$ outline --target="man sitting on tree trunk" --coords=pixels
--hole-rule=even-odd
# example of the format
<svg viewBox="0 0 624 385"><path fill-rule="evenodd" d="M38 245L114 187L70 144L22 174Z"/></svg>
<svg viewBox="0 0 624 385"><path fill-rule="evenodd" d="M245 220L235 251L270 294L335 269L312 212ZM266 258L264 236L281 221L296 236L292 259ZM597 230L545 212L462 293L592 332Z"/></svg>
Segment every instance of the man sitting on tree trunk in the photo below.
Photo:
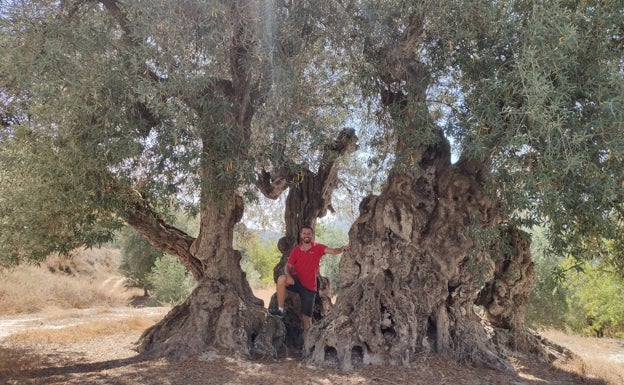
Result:
<svg viewBox="0 0 624 385"><path fill-rule="evenodd" d="M278 309L270 309L270 313L279 317L283 315L286 290L298 293L301 301L301 311L304 331L311 327L312 323L313 307L317 290L317 282L316 278L318 273L321 259L326 254L336 255L348 250L350 245L346 245L340 248L330 248L325 245L313 242L313 229L309 226L303 226L300 233L300 243L294 247L290 254L284 270L285 275L280 275L277 280L277 297Z"/></svg>

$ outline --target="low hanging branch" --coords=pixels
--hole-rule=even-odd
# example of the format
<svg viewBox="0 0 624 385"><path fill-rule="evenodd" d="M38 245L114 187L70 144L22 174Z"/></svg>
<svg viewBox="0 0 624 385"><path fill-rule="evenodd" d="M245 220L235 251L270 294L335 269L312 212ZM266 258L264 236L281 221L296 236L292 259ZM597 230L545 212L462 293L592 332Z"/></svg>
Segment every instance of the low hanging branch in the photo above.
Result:
<svg viewBox="0 0 624 385"><path fill-rule="evenodd" d="M124 220L152 244L157 249L177 257L193 276L197 280L201 279L204 275L201 261L194 256L190 250L195 238L187 234L181 230L164 222L146 203L142 198L140 199L134 199L131 209L124 214Z"/></svg>

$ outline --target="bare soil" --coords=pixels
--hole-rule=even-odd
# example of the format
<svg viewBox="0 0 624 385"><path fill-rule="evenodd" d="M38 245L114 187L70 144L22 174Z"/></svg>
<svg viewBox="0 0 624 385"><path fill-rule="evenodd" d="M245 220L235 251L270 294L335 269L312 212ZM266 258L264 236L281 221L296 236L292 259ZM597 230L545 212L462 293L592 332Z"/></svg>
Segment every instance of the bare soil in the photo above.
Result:
<svg viewBox="0 0 624 385"><path fill-rule="evenodd" d="M103 318L116 319L123 323L133 317L146 317L155 322L167 312L168 308L140 308L124 307L100 311L92 309L76 310L62 314L40 314L0 317L0 384L162 384L175 385L198 384L324 384L436 384L473 385L506 384L513 385L574 384L615 385L624 383L624 342L617 340L581 339L554 332L548 337L580 355L587 354L593 359L594 368L590 368L579 360L550 364L531 360L525 357L510 358L516 372L500 372L479 368L466 367L439 356L423 356L414 368L401 368L385 366L360 368L348 373L329 367L314 367L299 359L274 360L270 359L252 361L218 352L212 351L181 361L159 359L145 360L132 349L140 334L140 330L107 334L84 340L59 342L52 339L22 340L12 338L16 333L42 329L69 328L82 323L101 322ZM271 290L256 293L268 303ZM606 373L596 373L595 367Z"/></svg>

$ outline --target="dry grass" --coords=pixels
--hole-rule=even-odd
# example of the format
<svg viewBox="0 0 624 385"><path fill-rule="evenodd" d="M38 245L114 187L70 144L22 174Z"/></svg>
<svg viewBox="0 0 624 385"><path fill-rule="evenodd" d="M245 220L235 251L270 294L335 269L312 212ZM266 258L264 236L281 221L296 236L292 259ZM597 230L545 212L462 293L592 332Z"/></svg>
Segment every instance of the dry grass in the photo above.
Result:
<svg viewBox="0 0 624 385"><path fill-rule="evenodd" d="M143 317L134 316L126 319L106 320L96 320L81 324L56 326L27 330L15 333L6 338L4 341L11 344L34 345L38 343L68 345L82 341L95 339L116 334L131 333L139 333L154 324L154 320Z"/></svg>
<svg viewBox="0 0 624 385"><path fill-rule="evenodd" d="M51 361L40 356L33 354L33 349L26 348L4 347L0 347L0 374L0 383L7 384L7 380L15 376L21 372L33 370L53 364Z"/></svg>
<svg viewBox="0 0 624 385"><path fill-rule="evenodd" d="M581 359L565 363L554 363L558 368L590 378L598 378L603 380L610 385L619 385L624 384L624 365L621 363L624 358L619 356L624 356L624 340L604 338L585 337L556 330L546 330L539 333L548 339L571 350L578 355ZM618 357L614 356L610 356L614 351L618 351L622 352Z"/></svg>
<svg viewBox="0 0 624 385"><path fill-rule="evenodd" d="M128 340L133 341L146 329L162 318L162 314L145 314L133 315L122 318L118 315L102 308L102 311L89 312L67 311L64 316L61 309L51 316L46 315L46 321L34 326L12 334L2 339L0 346L0 384L21 384L19 379L22 374L47 368L62 367L81 360L89 361L99 357L109 351L114 351L127 344ZM76 357L76 350L84 350L86 345L87 349ZM117 319L104 319L100 317L112 317ZM125 352L127 357L133 352ZM48 384L45 379L41 384Z"/></svg>
<svg viewBox="0 0 624 385"><path fill-rule="evenodd" d="M0 315L11 315L38 312L52 308L66 309L71 308L81 309L100 306L118 306L127 304L130 294L123 285L123 278L116 271L120 251L113 249L97 249L77 252L69 257L59 256L51 256L39 266L23 266L7 271L0 271Z"/></svg>

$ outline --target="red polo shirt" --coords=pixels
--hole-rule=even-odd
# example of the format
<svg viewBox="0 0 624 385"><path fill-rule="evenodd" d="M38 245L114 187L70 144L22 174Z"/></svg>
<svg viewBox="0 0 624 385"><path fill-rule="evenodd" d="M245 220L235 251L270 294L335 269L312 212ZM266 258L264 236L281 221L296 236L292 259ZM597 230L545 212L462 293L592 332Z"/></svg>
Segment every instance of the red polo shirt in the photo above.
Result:
<svg viewBox="0 0 624 385"><path fill-rule="evenodd" d="M317 291L317 286L316 277L318 273L321 260L325 253L326 245L316 243L312 242L311 248L306 251L301 250L300 245L295 246L290 253L287 263L293 266L294 270L294 273L304 287L312 291Z"/></svg>

